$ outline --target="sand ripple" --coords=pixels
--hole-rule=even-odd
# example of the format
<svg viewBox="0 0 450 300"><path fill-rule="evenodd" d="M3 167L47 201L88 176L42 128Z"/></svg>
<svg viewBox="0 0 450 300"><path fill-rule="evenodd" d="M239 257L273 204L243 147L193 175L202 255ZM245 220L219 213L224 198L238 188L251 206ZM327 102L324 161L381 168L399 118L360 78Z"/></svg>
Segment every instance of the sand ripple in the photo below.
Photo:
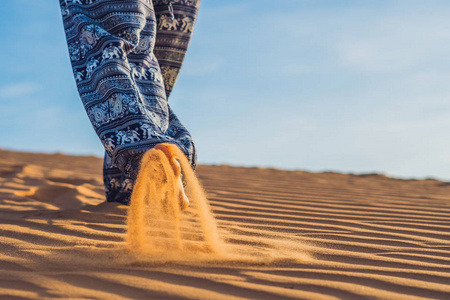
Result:
<svg viewBox="0 0 450 300"><path fill-rule="evenodd" d="M200 166L197 173L206 189L226 250L224 255L166 259L134 257L123 248L126 231L126 207L104 203L101 175L101 160L94 157L77 157L58 154L48 155L0 151L0 295L13 299L87 298L94 299L165 299L184 298L207 299L288 299L450 299L450 184L432 180L398 180L375 174L361 176L326 173L289 172L271 169ZM187 210L187 222L180 229L183 235L194 241L201 232L196 223L196 216Z"/></svg>

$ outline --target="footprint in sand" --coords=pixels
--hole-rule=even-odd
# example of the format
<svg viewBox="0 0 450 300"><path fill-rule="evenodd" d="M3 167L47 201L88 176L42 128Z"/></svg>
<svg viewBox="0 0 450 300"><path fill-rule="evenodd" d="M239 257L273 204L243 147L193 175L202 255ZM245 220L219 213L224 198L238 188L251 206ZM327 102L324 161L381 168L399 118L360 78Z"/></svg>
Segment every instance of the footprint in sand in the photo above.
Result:
<svg viewBox="0 0 450 300"><path fill-rule="evenodd" d="M62 210L73 209L78 209L87 204L95 204L104 199L104 195L98 193L89 188L89 185L83 186L77 186L56 184L34 187L27 191L17 191L15 195L29 198L49 205L49 209L58 209Z"/></svg>

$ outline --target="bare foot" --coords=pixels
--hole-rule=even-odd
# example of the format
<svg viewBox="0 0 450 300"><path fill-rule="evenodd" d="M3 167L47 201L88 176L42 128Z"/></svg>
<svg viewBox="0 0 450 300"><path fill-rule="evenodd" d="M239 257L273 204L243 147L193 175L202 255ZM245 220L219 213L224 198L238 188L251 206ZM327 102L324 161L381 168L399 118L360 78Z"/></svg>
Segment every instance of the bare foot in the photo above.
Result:
<svg viewBox="0 0 450 300"><path fill-rule="evenodd" d="M189 200L185 193L181 176L181 167L179 162L175 159L174 154L170 149L170 147L168 147L164 144L159 144L154 147L154 148L159 150L163 152L167 157L171 165L175 175L178 194L179 203L181 211L185 211L188 208L189 204Z"/></svg>

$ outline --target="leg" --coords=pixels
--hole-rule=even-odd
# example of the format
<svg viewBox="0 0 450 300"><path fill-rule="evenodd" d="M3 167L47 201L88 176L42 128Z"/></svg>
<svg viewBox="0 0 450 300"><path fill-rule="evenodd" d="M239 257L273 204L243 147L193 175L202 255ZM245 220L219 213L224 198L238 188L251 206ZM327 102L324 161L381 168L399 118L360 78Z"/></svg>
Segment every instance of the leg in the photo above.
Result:
<svg viewBox="0 0 450 300"><path fill-rule="evenodd" d="M167 98L168 98L174 86L184 59L193 31L195 22L197 18L200 0L153 0L155 12L157 20L157 32L155 48L154 52L159 62L164 80L164 82ZM174 19L172 19L169 9L170 5L170 2L173 8Z"/></svg>
<svg viewBox="0 0 450 300"><path fill-rule="evenodd" d="M159 63L164 82L167 100L174 86L184 59L193 32L193 28L197 17L200 0L153 0L157 26L157 32L154 53ZM110 164L105 155L105 160L103 172L106 193L108 201L113 202L123 202L123 199L129 199L132 189L125 175L116 167ZM169 107L169 129L175 139L183 141L189 145L189 133ZM169 1L171 1L175 18L172 26L167 25L172 22L169 9ZM194 169L196 165L196 154L194 150L189 159Z"/></svg>
<svg viewBox="0 0 450 300"><path fill-rule="evenodd" d="M129 0L125 1L101 0L60 0L61 7L72 66L81 98L92 124L106 150L105 169L105 181L108 201L116 201L127 203L138 172L140 159L145 152L160 143L166 142L176 144L190 160L191 164L195 166L195 153L193 141L189 134L180 123L174 130L170 130L170 119L176 119L167 103L162 74L157 59L153 53L156 33L156 19L151 0ZM116 193L119 187L120 193Z"/></svg>

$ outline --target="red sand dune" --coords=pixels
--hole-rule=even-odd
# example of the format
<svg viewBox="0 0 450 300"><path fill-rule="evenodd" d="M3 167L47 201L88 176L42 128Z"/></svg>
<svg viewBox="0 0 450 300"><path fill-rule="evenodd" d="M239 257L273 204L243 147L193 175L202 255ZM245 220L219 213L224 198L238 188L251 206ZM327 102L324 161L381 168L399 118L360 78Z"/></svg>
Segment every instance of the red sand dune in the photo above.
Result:
<svg viewBox="0 0 450 300"><path fill-rule="evenodd" d="M365 175L361 176L331 173L292 172L270 169L217 166L199 166L197 173L207 193L221 240L219 251L210 253L198 247L164 253L135 254L126 248L127 210L124 206L104 203L101 170L102 162L99 158L0 151L0 297L7 299L49 299L53 298L74 299L283 299L450 299L450 184L433 180L398 180L379 175ZM195 214L195 200L180 222L181 236L192 244L201 243L204 236L198 224L200 216Z"/></svg>

